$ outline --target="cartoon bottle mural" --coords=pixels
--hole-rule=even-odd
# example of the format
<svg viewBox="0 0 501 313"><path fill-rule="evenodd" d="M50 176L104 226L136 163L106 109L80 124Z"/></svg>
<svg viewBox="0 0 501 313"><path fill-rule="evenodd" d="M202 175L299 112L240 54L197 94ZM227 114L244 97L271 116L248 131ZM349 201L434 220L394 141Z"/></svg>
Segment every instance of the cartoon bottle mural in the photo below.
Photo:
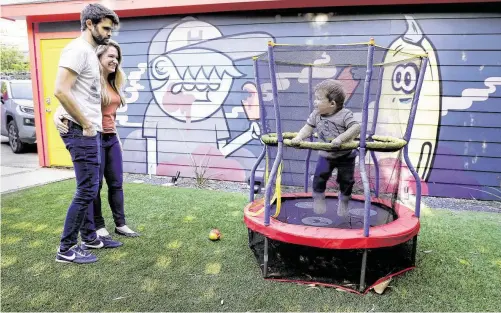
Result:
<svg viewBox="0 0 501 313"><path fill-rule="evenodd" d="M417 23L412 17L406 16L407 28L406 33L394 41L390 46L391 50L386 53L383 63L400 62L397 66L385 66L381 88L381 95L379 99L379 111L376 134L387 135L402 138L405 133L410 110L419 72L419 61L414 59L406 63L401 61L411 58L409 54L428 54L429 62L425 74L409 146L409 155L412 163L422 181L426 181L429 176L432 167L437 144L441 113L440 78L436 53L430 42L426 37ZM385 157L381 153L379 157Z"/></svg>

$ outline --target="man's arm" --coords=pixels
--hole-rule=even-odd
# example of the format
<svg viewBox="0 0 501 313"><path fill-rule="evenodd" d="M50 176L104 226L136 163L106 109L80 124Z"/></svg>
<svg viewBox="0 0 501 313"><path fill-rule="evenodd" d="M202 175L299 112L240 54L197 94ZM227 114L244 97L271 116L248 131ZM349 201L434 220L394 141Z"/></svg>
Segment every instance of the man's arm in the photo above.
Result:
<svg viewBox="0 0 501 313"><path fill-rule="evenodd" d="M84 130L89 130L93 129L93 126L90 122L82 113L77 104L76 100L71 92L71 88L75 83L77 78L77 74L73 71L67 68L63 67L59 67L58 70L55 85L55 90L54 95L60 102L63 107L71 117L72 117L81 125Z"/></svg>

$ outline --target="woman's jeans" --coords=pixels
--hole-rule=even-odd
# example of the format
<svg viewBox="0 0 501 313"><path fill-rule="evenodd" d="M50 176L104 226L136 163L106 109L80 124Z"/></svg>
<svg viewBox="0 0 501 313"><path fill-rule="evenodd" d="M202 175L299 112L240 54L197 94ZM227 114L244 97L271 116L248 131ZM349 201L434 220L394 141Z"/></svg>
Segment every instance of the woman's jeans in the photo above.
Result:
<svg viewBox="0 0 501 313"><path fill-rule="evenodd" d="M67 124L69 129L66 134L61 134L62 139L71 156L74 168L76 179L76 190L72 202L69 207L67 213L60 245L60 251L66 251L74 245L78 243L78 233L80 232L82 241L87 242L91 242L97 239L94 226L93 211L91 206L98 193L99 183L99 172L101 160L101 134L99 131L96 136L91 137L83 136L83 132L82 127L75 123L68 120Z"/></svg>
<svg viewBox="0 0 501 313"><path fill-rule="evenodd" d="M100 193L103 183L103 175L106 180L108 188L108 200L112 213L115 224L118 227L125 225L123 183L123 173L122 154L118 137L114 134L102 134L101 151L102 159L99 176L99 191L93 203L93 212L95 225L96 229L105 228L105 222L102 213L102 206Z"/></svg>

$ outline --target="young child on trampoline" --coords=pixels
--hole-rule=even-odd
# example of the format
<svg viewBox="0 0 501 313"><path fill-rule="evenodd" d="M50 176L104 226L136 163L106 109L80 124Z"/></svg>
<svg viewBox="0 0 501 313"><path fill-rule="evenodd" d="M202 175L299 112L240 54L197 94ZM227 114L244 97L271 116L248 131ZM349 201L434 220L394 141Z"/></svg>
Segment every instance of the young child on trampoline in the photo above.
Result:
<svg viewBox="0 0 501 313"><path fill-rule="evenodd" d="M319 140L323 142L330 142L333 147L333 151L326 151L320 150L313 180L313 189L314 211L317 214L322 214L326 212L325 192L328 179L331 177L334 168L338 169L337 180L339 187L338 216L345 216L348 211L348 205L354 183L354 176L355 160L358 153L357 149L349 150L337 150L342 144L351 140L360 134L360 124L354 119L353 114L349 109L344 108L344 104L346 96L343 88L340 82L331 79L327 79L318 84L315 88L315 100L314 104L315 108L308 118L305 125L299 132L297 136L291 140L293 144L297 145L304 139L309 137L313 132L316 127Z"/></svg>

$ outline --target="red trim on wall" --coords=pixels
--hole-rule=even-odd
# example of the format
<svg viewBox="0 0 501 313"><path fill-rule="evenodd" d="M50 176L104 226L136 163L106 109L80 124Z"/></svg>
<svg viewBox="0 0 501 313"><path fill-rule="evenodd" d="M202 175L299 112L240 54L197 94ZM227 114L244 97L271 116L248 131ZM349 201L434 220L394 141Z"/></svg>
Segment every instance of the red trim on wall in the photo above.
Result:
<svg viewBox="0 0 501 313"><path fill-rule="evenodd" d="M37 40L46 39L73 39L81 35L81 31L72 31L68 32L64 32L44 33L37 33L36 36Z"/></svg>
<svg viewBox="0 0 501 313"><path fill-rule="evenodd" d="M447 4L501 2L501 0L334 0L312 0L308 1L300 0L171 0L167 1L149 0L122 0L120 1L110 1L108 6L116 12L121 17L133 17L159 15L186 14L213 12L244 11L274 9L327 7L358 6L391 5L434 4ZM69 1L54 3L38 3L11 5L2 6L2 15L8 18L20 19L29 16L33 17L34 21L41 22L71 20L79 20L79 13L86 4L102 2L93 0L84 0L82 1Z"/></svg>
<svg viewBox="0 0 501 313"><path fill-rule="evenodd" d="M46 150L45 130L44 126L45 122L43 104L40 95L40 84L38 68L38 55L36 58L36 51L37 51L35 35L38 31L38 24L32 23L29 18L27 21L27 30L29 47L30 63L30 67L34 105L35 118L36 132L38 157L40 167L48 166L48 160Z"/></svg>
<svg viewBox="0 0 501 313"><path fill-rule="evenodd" d="M42 75L41 54L40 48L42 39L53 39L76 38L82 33L78 32L69 32L47 33L42 33L38 32L38 23L34 23L35 32L31 36L35 38L28 40L34 44L30 48L30 59L36 61L30 63L32 68L31 69L32 78L34 94L36 99L35 112L38 123L36 123L37 135L37 144L40 166L50 166L48 141L46 136L47 134L46 127L44 97L44 93ZM38 138L42 138L41 143ZM33 78L34 75L36 79Z"/></svg>

